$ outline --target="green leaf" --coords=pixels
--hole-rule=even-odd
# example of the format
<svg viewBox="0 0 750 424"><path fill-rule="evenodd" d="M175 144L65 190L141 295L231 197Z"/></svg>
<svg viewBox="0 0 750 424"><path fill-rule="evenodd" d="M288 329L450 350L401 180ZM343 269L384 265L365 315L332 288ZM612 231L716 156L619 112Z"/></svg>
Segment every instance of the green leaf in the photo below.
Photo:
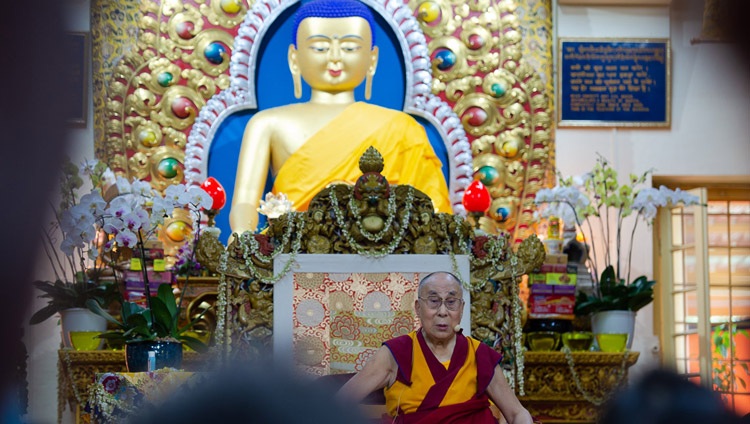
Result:
<svg viewBox="0 0 750 424"><path fill-rule="evenodd" d="M86 302L87 308L96 314L103 317L108 321L118 326L118 327L125 328L122 322L119 321L110 315L107 311L103 309L99 303L92 300Z"/></svg>
<svg viewBox="0 0 750 424"><path fill-rule="evenodd" d="M46 320L56 313L62 309L57 305L53 304L49 304L38 311L32 315L29 322L31 325L38 324Z"/></svg>
<svg viewBox="0 0 750 424"><path fill-rule="evenodd" d="M165 283L158 286L158 292L157 297L166 305L171 316L176 317L178 313L177 308L176 300L173 293L171 285Z"/></svg>
<svg viewBox="0 0 750 424"><path fill-rule="evenodd" d="M200 340L194 337L187 335L181 334L178 339L192 349L198 352L203 352L207 351L207 346Z"/></svg>
<svg viewBox="0 0 750 424"><path fill-rule="evenodd" d="M165 337L171 334L174 327L175 321L172 314L170 313L169 306L160 298L156 297L152 297L151 302L154 324L159 327L157 333L159 337Z"/></svg>
<svg viewBox="0 0 750 424"><path fill-rule="evenodd" d="M614 287L617 283L614 267L612 265L608 265L602 273L600 279L600 288L603 295L609 294Z"/></svg>

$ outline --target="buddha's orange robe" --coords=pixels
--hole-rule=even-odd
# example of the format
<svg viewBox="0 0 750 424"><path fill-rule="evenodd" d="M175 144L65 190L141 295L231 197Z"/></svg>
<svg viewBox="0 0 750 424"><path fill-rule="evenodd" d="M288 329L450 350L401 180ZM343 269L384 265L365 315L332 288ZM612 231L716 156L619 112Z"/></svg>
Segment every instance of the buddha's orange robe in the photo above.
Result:
<svg viewBox="0 0 750 424"><path fill-rule="evenodd" d="M384 158L384 169L382 173L391 185L402 184L411 185L428 195L439 212L452 213L447 186L441 170L441 162L432 149L423 127L411 116L403 112L384 108L366 103L359 102L351 105L332 121L309 139L286 161L277 174L273 189L273 193L284 193L293 202L295 210L304 211L314 196L332 182L355 182L362 173L359 167L359 158L371 146L377 149Z"/></svg>
<svg viewBox="0 0 750 424"><path fill-rule="evenodd" d="M448 423L473 423L480 424L498 422L490 409L489 398L486 391L501 357L499 353L477 340L458 333L453 354L448 363L442 363L432 354L419 330L406 335L390 340L384 343L390 350L398 366L398 373L395 383L385 389L386 407L390 416L384 418L384 422L391 422L407 424Z"/></svg>

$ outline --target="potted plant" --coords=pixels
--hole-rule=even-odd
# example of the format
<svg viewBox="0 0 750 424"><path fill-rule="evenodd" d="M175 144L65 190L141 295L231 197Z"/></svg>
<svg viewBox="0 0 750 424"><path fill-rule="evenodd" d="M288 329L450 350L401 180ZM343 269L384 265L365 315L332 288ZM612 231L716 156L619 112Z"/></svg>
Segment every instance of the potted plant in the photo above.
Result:
<svg viewBox="0 0 750 424"><path fill-rule="evenodd" d="M44 249L54 275L54 280L40 280L33 283L35 287L44 293L38 297L48 299L47 305L35 312L30 319L30 324L40 324L58 313L61 317L63 347L72 347L70 331L101 332L106 329L106 321L88 310L86 306L88 301L92 301L102 308L107 308L119 295L116 284L101 277L106 273L108 262L101 254L101 247L95 231L86 227L92 217L82 212L90 206L95 192L100 198L103 187L114 181L114 175L102 164L95 162L85 162L79 167L68 160L63 167L60 183L60 205L53 208L54 219L42 232ZM81 189L85 183L81 175L88 177L88 183L92 186L91 193L82 194Z"/></svg>
<svg viewBox="0 0 750 424"><path fill-rule="evenodd" d="M92 181L92 190L79 198L76 191L83 185L72 167L65 168L67 178L62 185L64 193L68 193L77 201L71 201L64 196L64 210L58 221L58 227L64 237L59 249L66 255L72 255L69 261L72 268L79 263L73 259L79 259L82 269L89 262L95 264L98 276L107 266L110 270L121 269L116 260L120 254L130 252L130 256L141 259L146 307L125 301L120 294L121 307L120 320L116 320L106 309L106 305L97 298L79 299L77 304L86 306L106 324L107 318L119 328L119 332L109 333L103 338L126 340L130 342L143 341L173 341L181 348L183 342L196 349L202 348L199 341L190 339L182 334L185 329L177 326L180 308L171 292L171 286L167 285L159 289L157 295L152 297L145 262L144 242L153 237L161 224L179 208L186 209L194 214L193 229L199 234L201 212L212 205L213 199L200 187L187 187L181 184L167 187L163 195L151 187L150 183L138 180L131 182L123 177L117 177L103 164L93 162L87 164L85 171ZM35 314L34 319L43 319L53 308L65 302L58 294L84 293L99 293L101 290L89 290L85 280L80 284L62 288L59 284L41 285L55 300L53 304ZM46 251L51 261L60 261L54 240L48 233L49 247ZM118 273L114 272L113 277L116 283ZM80 270L78 275L88 275Z"/></svg>
<svg viewBox="0 0 750 424"><path fill-rule="evenodd" d="M653 171L649 170L639 175L630 175L628 184L620 184L617 173L603 156L599 156L592 171L581 176L564 178L558 175L558 185L553 188L544 188L537 193L535 203L542 205L539 216L560 218L564 223L574 224L585 245L589 239L594 241L585 262L593 281L592 288L579 290L576 298L575 314L580 316L591 315L593 333L600 331L598 327L609 321L620 323L626 327L629 335L627 343L629 349L632 343L635 312L647 305L653 300L653 289L655 282L643 275L630 280L632 254L635 231L640 221L651 224L659 207L682 204L686 206L698 204L698 197L678 189L642 187ZM623 241L628 231L630 236L628 241ZM602 264L602 273L597 271Z"/></svg>
<svg viewBox="0 0 750 424"><path fill-rule="evenodd" d="M196 338L185 334L199 318L182 326L179 325L180 309L170 284L163 283L158 286L157 295L149 298L148 307L144 307L134 302L122 301L121 306L120 320L115 318L93 301L89 301L90 308L116 326L117 330L104 333L99 337L112 341L126 344L126 362L128 370L132 372L146 371L148 367L148 352L153 351L157 353L155 360L155 369L167 367L179 368L182 358L182 343L197 351L205 351L206 347L204 343Z"/></svg>

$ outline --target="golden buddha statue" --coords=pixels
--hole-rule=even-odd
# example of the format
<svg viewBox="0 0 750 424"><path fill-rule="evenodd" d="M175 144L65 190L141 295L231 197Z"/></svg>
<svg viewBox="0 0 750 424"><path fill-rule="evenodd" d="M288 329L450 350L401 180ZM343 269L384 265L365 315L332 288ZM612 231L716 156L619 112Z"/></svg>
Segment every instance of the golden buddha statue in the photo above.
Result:
<svg viewBox="0 0 750 424"><path fill-rule="evenodd" d="M294 41L288 48L288 62L293 77L295 97L301 98L303 78L312 89L309 102L291 104L258 112L248 123L243 136L229 221L234 234L255 230L258 223L258 208L266 183L269 164L275 176L273 192L285 194L299 211L305 210L313 196L332 182L354 182L361 174L357 161L369 146L375 147L385 158L384 175L391 184L409 184L429 195L437 211L452 213L447 186L441 170L441 161L435 154L421 125L409 115L403 112L355 101L354 91L365 79L365 98L369 100L378 60L378 49L374 43L374 20L370 11L365 5L355 0L317 0L301 5L295 20Z"/></svg>

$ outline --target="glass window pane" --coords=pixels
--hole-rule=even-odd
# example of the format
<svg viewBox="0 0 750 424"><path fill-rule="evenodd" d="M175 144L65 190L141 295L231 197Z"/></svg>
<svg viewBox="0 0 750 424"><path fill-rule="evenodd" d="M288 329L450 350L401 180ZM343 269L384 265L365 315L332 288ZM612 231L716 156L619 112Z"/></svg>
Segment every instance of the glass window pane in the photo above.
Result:
<svg viewBox="0 0 750 424"><path fill-rule="evenodd" d="M682 322L682 323L686 322L685 306L685 302L684 293L681 292L673 294L673 298L674 310L673 308L674 320L676 322Z"/></svg>
<svg viewBox="0 0 750 424"><path fill-rule="evenodd" d="M700 364L699 360L695 359L691 360L688 360L687 363L688 369L688 373L692 373L699 374L700 372Z"/></svg>
<svg viewBox="0 0 750 424"><path fill-rule="evenodd" d="M741 417L742 417L750 413L750 395L735 395L735 406L734 408L736 413Z"/></svg>
<svg viewBox="0 0 750 424"><path fill-rule="evenodd" d="M684 241L682 218L682 208L674 208L672 211L672 245L677 246L681 246L685 244Z"/></svg>
<svg viewBox="0 0 750 424"><path fill-rule="evenodd" d="M695 245L695 217L690 208L683 210L686 212L682 214L683 242L684 245Z"/></svg>
<svg viewBox="0 0 750 424"><path fill-rule="evenodd" d="M750 214L750 201L744 201L734 200L729 202L729 214Z"/></svg>
<svg viewBox="0 0 750 424"><path fill-rule="evenodd" d="M708 248L709 262L709 276L710 284L726 285L729 284L730 279L729 274L729 249L723 248Z"/></svg>
<svg viewBox="0 0 750 424"><path fill-rule="evenodd" d="M728 211L728 201L720 201L712 200L708 201L707 212L709 214L726 214Z"/></svg>
<svg viewBox="0 0 750 424"><path fill-rule="evenodd" d="M738 389L737 385L738 383L734 377L732 371L732 365L731 361L727 360L714 359L712 362L712 369L713 389L725 393L736 392Z"/></svg>
<svg viewBox="0 0 750 424"><path fill-rule="evenodd" d="M732 322L747 322L750 317L750 287L735 287L733 286L729 293L729 299L731 310Z"/></svg>
<svg viewBox="0 0 750 424"><path fill-rule="evenodd" d="M750 215L746 214L747 215L732 215L730 222L730 242L732 247L750 247Z"/></svg>
<svg viewBox="0 0 750 424"><path fill-rule="evenodd" d="M698 361L700 357L699 340L699 335L696 333L685 335L686 339L687 347L686 358L691 359L695 361L695 368L690 368L690 372L694 372L699 373L700 369L698 365Z"/></svg>
<svg viewBox="0 0 750 424"><path fill-rule="evenodd" d="M747 284L750 280L750 248L731 248L731 255L730 264L732 284Z"/></svg>
<svg viewBox="0 0 750 424"><path fill-rule="evenodd" d="M684 250L684 281L688 284L697 284L696 268L696 260L695 248L691 247Z"/></svg>
<svg viewBox="0 0 750 424"><path fill-rule="evenodd" d="M738 325L738 329L734 336L735 347L734 352L735 358L738 360L745 361L750 360L750 336L747 329L743 329L742 325ZM749 387L750 385L750 381L747 381Z"/></svg>
<svg viewBox="0 0 750 424"><path fill-rule="evenodd" d="M733 361L733 366L735 385L735 391L738 393L750 393L750 366L747 361L738 361Z"/></svg>
<svg viewBox="0 0 750 424"><path fill-rule="evenodd" d="M685 292L685 306L686 320L689 322L698 322L697 292L693 290Z"/></svg>
<svg viewBox="0 0 750 424"><path fill-rule="evenodd" d="M675 289L679 289L683 286L685 282L684 267L684 251L682 250L672 251L672 261L673 283Z"/></svg>
<svg viewBox="0 0 750 424"><path fill-rule="evenodd" d="M728 246L729 242L729 236L728 215L708 215L707 219L709 244L710 246L723 247Z"/></svg>
<svg viewBox="0 0 750 424"><path fill-rule="evenodd" d="M688 350L687 343L687 337L683 335L678 335L674 337L675 343L675 358L679 360L682 359L686 359ZM686 372L686 368L685 370L681 371L682 373ZM685 366L685 364L682 365ZM677 361L680 362L682 361Z"/></svg>
<svg viewBox="0 0 750 424"><path fill-rule="evenodd" d="M709 291L710 297L709 305L711 316L711 322L715 324L721 322L729 322L732 314L732 306L730 300L730 290L726 287L718 287L712 286Z"/></svg>

